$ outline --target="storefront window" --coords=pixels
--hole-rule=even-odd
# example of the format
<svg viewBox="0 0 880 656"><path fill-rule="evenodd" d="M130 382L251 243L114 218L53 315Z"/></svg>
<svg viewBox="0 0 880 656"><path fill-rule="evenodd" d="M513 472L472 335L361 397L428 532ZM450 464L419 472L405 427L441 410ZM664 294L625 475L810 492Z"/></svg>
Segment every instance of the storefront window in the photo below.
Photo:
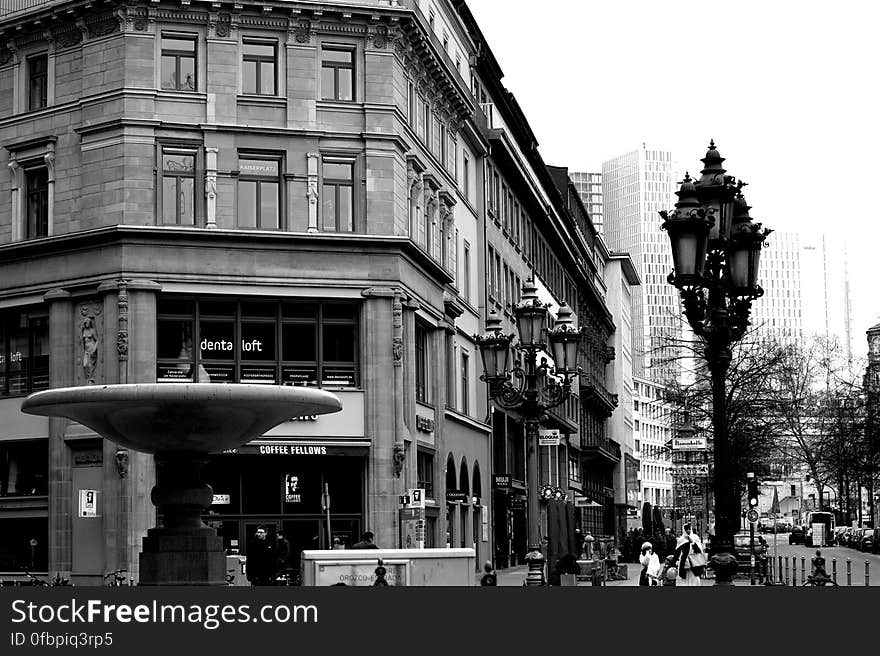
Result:
<svg viewBox="0 0 880 656"><path fill-rule="evenodd" d="M172 298L160 300L158 311L157 378L159 382L192 381L197 372L199 382L274 384L333 387L356 387L358 383L358 341L357 304L337 302L316 303L248 301L236 302L205 299L184 301ZM192 334L198 334L197 344L193 342Z"/></svg>
<svg viewBox="0 0 880 656"><path fill-rule="evenodd" d="M49 388L49 326L47 317L24 312L0 315L0 395L25 395Z"/></svg>
<svg viewBox="0 0 880 656"><path fill-rule="evenodd" d="M48 518L40 518L0 518L0 571L11 572L47 572Z"/></svg>
<svg viewBox="0 0 880 656"><path fill-rule="evenodd" d="M0 497L21 496L47 496L48 452L48 442L44 440L32 441L0 442Z"/></svg>

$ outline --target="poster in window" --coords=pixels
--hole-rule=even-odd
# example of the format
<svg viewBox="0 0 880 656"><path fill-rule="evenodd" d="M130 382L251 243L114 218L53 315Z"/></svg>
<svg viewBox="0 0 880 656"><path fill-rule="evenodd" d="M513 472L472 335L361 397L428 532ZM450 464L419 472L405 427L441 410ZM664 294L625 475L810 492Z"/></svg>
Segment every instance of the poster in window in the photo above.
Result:
<svg viewBox="0 0 880 656"><path fill-rule="evenodd" d="M355 368L350 366L323 366L322 386L331 386L356 387L356 381Z"/></svg>
<svg viewBox="0 0 880 656"><path fill-rule="evenodd" d="M284 498L286 503L302 503L302 496L300 487L299 476L291 474L285 474L284 483Z"/></svg>
<svg viewBox="0 0 880 656"><path fill-rule="evenodd" d="M262 367L242 365L240 382L254 384L276 384L276 367Z"/></svg>
<svg viewBox="0 0 880 656"><path fill-rule="evenodd" d="M301 386L317 386L317 366L303 366L301 367L283 367L283 374L282 381L284 385Z"/></svg>
<svg viewBox="0 0 880 656"><path fill-rule="evenodd" d="M157 382L192 382L192 378L191 365L187 363L169 365L161 364L157 366Z"/></svg>
<svg viewBox="0 0 880 656"><path fill-rule="evenodd" d="M211 383L231 383L235 382L234 377L234 366L230 365L220 365L206 364L204 368L208 375Z"/></svg>

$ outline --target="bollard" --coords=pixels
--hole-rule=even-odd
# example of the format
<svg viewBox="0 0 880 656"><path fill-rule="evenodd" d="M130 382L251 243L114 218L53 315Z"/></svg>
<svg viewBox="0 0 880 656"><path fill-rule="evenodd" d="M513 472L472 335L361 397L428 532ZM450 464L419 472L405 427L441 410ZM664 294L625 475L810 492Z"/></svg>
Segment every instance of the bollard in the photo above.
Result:
<svg viewBox="0 0 880 656"><path fill-rule="evenodd" d="M847 586L851 586L852 585L851 570L851 559L847 558L846 562L847 578Z"/></svg>
<svg viewBox="0 0 880 656"><path fill-rule="evenodd" d="M837 559L835 558L833 559L832 560L832 579L835 586L837 585Z"/></svg>
<svg viewBox="0 0 880 656"><path fill-rule="evenodd" d="M783 574L783 568L782 564L783 558L782 556L778 556L778 580L779 584L784 583Z"/></svg>
<svg viewBox="0 0 880 656"><path fill-rule="evenodd" d="M798 584L797 573L797 558L792 556L792 586L796 588Z"/></svg>
<svg viewBox="0 0 880 656"><path fill-rule="evenodd" d="M869 571L870 563L867 559L865 562L865 587L869 587L870 583L869 582Z"/></svg>
<svg viewBox="0 0 880 656"><path fill-rule="evenodd" d="M804 583L807 579L805 571L805 557L801 557L801 578Z"/></svg>
<svg viewBox="0 0 880 656"><path fill-rule="evenodd" d="M784 581L785 585L789 585L789 558L785 556L785 579Z"/></svg>

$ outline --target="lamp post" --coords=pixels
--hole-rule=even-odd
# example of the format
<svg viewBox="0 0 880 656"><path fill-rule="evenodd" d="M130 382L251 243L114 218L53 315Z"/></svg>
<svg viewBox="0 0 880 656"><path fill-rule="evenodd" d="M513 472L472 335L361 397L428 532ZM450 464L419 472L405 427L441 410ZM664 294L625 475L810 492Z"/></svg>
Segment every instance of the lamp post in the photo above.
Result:
<svg viewBox="0 0 880 656"><path fill-rule="evenodd" d="M519 341L514 344L514 334L503 333L501 318L494 309L487 315L486 334L473 336L480 350L484 372L480 379L488 384L490 396L498 407L518 411L523 419L527 444L528 527L529 571L527 582L531 585L543 585L543 557L540 552L541 536L539 524L538 451L539 424L546 411L561 404L572 395L572 383L578 372L577 359L583 331L573 325L571 309L564 303L559 308L554 327L547 329L550 315L548 306L539 300L534 282L530 279L523 284L521 301L513 309ZM509 367L512 348L522 354L523 364L516 362ZM552 367L545 356L548 346L554 363Z"/></svg>
<svg viewBox="0 0 880 656"><path fill-rule="evenodd" d="M878 418L878 406L880 406L880 323L867 330L868 348L868 365L866 369L864 386L866 395L867 413L867 426L868 472L868 498L871 526L878 529L874 486L875 470L880 452L880 418Z"/></svg>
<svg viewBox="0 0 880 656"><path fill-rule="evenodd" d="M739 487L734 477L726 414L726 376L732 356L730 347L742 338L748 326L752 302L764 294L757 282L760 251L770 230L752 222L747 204L741 191L745 183L735 181L722 166L723 160L712 141L704 158L701 178L695 182L686 174L677 195L679 199L671 212L659 212L664 221L662 227L670 236L674 268L667 281L679 289L686 317L693 331L703 342L703 354L710 372L712 384L714 448L714 489L716 509L715 539L711 542L717 584L729 584L735 569L735 560L732 556L735 518L739 510Z"/></svg>

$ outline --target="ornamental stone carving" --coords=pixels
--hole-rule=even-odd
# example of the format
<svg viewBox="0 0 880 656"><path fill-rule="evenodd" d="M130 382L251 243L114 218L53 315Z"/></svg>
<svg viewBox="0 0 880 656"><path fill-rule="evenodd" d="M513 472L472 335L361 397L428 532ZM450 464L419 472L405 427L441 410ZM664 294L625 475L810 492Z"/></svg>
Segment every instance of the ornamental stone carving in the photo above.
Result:
<svg viewBox="0 0 880 656"><path fill-rule="evenodd" d="M118 310L117 335L116 343L118 356L120 361L127 361L129 345L128 342L128 304L127 281L121 279L118 284L118 291L117 308Z"/></svg>
<svg viewBox="0 0 880 656"><path fill-rule="evenodd" d="M83 304L80 309L80 340L82 352L81 357L81 368L86 384L94 384L97 370L100 336L98 329L98 322L97 318L102 312L102 306L96 302Z"/></svg>

